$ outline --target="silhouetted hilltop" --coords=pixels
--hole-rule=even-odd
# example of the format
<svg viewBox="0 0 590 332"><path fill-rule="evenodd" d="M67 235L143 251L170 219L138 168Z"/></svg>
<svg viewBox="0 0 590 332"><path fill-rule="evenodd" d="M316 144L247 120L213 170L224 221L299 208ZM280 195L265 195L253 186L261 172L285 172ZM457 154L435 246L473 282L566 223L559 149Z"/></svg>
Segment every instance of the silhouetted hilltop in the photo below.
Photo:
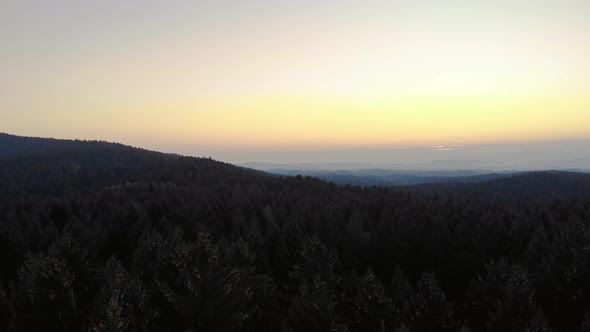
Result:
<svg viewBox="0 0 590 332"><path fill-rule="evenodd" d="M35 155L44 155L57 153L70 152L77 150L84 150L110 147L111 150L116 147L120 149L124 148L123 144L92 141L71 140L47 138L17 136L4 133L0 133L0 158L5 159L12 157L21 157Z"/></svg>
<svg viewBox="0 0 590 332"><path fill-rule="evenodd" d="M10 187L20 190L35 190L40 193L63 192L83 187L106 186L122 182L139 180L176 181L193 181L200 178L228 177L245 176L263 173L204 158L185 157L177 155L155 152L114 143L98 141L63 140L14 136L0 133L0 182L4 184L4 188Z"/></svg>

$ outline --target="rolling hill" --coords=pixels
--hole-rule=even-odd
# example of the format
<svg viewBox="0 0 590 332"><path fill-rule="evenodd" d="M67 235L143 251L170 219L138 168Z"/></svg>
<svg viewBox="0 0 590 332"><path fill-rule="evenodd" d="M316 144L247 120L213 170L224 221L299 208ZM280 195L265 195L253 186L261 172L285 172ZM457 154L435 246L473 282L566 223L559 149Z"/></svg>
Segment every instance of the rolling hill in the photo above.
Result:
<svg viewBox="0 0 590 332"><path fill-rule="evenodd" d="M44 139L0 135L0 329L7 331L56 330L65 331L117 331L122 330L197 331L417 331L584 330L590 321L590 254L590 202L587 193L589 175L563 172L544 172L516 175L482 182L427 185L403 187L337 185L308 176L277 176L208 159L159 153L111 143Z"/></svg>
<svg viewBox="0 0 590 332"><path fill-rule="evenodd" d="M586 173L559 171L534 171L504 176L487 181L472 183L430 183L407 187L408 190L424 193L461 193L465 194L469 193L481 195L483 197L499 199L528 199L544 197L547 198L572 198L576 197L581 198L590 198L590 174Z"/></svg>

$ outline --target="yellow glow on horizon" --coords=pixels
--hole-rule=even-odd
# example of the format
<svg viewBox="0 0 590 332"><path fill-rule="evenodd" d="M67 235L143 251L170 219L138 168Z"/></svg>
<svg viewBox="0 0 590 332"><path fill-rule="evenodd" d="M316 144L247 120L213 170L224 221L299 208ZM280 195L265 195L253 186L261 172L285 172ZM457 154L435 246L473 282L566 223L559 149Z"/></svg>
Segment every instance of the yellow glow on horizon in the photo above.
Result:
<svg viewBox="0 0 590 332"><path fill-rule="evenodd" d="M154 132L173 141L200 144L247 146L401 146L439 143L444 144L465 144L575 137L590 132L590 119L586 116L590 107L590 98L583 96L535 96L523 97L494 95L469 97L445 96L430 97L402 96L394 98L387 97L369 102L353 98L294 95L277 95L273 96L247 96L221 97L192 102L140 105L127 105L125 113L114 111L107 113L112 123L121 125L121 131L126 125L123 114L141 114L141 119L134 119L135 128L142 128L138 132Z"/></svg>
<svg viewBox="0 0 590 332"><path fill-rule="evenodd" d="M109 16L110 11L93 11L84 6L70 8L80 16L50 6L39 8L39 18L13 14L1 16L13 28L3 31L9 38L0 67L0 114L4 131L32 135L144 142L237 146L387 146L461 144L579 138L590 138L590 22L585 15L590 7L585 2L564 0L544 6L535 1L493 3L475 0L457 7L433 0L424 2L378 1L370 5L360 2L327 3L254 1L248 4L236 3L240 10L230 11L215 2L195 2L176 7L167 2L154 2L147 12L133 4L121 4L121 16ZM66 22L76 17L79 29L73 29ZM14 13L29 11L17 5ZM169 13L154 21L153 14Z"/></svg>

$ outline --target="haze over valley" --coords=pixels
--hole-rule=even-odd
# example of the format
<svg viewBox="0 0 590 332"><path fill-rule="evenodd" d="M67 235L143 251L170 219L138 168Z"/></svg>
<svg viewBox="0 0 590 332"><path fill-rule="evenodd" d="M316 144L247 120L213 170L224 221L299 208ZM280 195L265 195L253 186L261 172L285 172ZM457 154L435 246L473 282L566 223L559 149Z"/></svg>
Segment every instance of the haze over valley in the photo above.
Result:
<svg viewBox="0 0 590 332"><path fill-rule="evenodd" d="M589 332L590 320L590 0L124 0L0 0L0 331L316 332Z"/></svg>

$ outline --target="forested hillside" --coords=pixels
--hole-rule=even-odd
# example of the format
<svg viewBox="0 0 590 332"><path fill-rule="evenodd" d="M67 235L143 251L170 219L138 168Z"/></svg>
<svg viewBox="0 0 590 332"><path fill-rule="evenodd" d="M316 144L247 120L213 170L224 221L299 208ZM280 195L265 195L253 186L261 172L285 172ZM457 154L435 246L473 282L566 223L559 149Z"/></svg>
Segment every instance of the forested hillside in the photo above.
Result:
<svg viewBox="0 0 590 332"><path fill-rule="evenodd" d="M552 173L547 188L564 175L570 187L567 195L492 196L451 191L414 192L399 188L339 186L308 177L279 177L210 160L157 153L104 142L58 141L1 135L0 140L0 300L0 331L459 331L590 331L590 199L578 194L582 180L570 181L572 174ZM516 177L490 181L490 186L512 192L530 184L528 178ZM479 182L483 192L488 184ZM541 183L544 174L535 174Z"/></svg>
<svg viewBox="0 0 590 332"><path fill-rule="evenodd" d="M297 176L295 175L309 176L321 179L338 184L346 184L362 186L404 186L435 183L443 185L449 183L453 184L485 182L493 179L511 176L512 173L497 173L482 171L422 171L400 170L374 169L342 170L336 170L274 169L268 169L267 172L275 174Z"/></svg>
<svg viewBox="0 0 590 332"><path fill-rule="evenodd" d="M504 200L525 200L545 198L590 198L590 174L586 173L562 171L536 171L511 175L507 175L484 182L464 183L433 183L416 185L411 187L406 187L406 189L416 192L433 194L438 193L469 194L475 194L483 198L490 198Z"/></svg>

